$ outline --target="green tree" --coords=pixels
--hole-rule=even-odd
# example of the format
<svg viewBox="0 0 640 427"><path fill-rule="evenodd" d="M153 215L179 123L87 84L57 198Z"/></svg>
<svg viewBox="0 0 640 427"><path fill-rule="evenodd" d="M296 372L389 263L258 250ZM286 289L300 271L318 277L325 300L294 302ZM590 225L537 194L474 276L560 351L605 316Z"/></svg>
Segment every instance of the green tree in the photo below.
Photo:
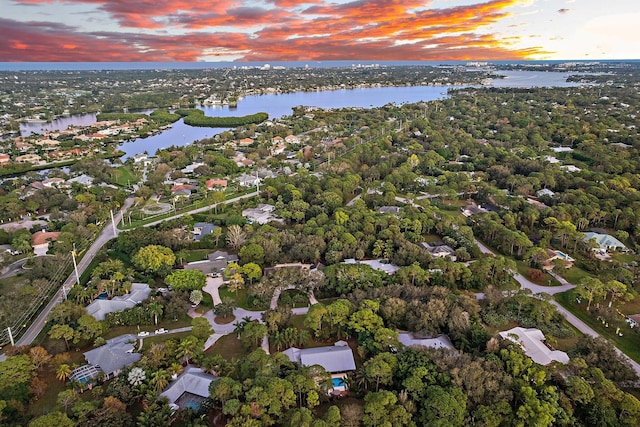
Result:
<svg viewBox="0 0 640 427"><path fill-rule="evenodd" d="M188 363L190 359L194 357L202 351L202 344L200 340L196 337L191 334L180 341L178 345L177 351L176 355L181 359L184 364Z"/></svg>
<svg viewBox="0 0 640 427"><path fill-rule="evenodd" d="M189 299L192 304L196 305L196 306L200 304L203 298L203 294L201 290L196 289L191 291Z"/></svg>
<svg viewBox="0 0 640 427"><path fill-rule="evenodd" d="M369 382L375 384L375 392L379 391L380 384L385 385L391 384L394 371L397 365L397 361L395 355L384 352L386 353L381 353L373 357L365 362L363 367L365 376Z"/></svg>
<svg viewBox="0 0 640 427"><path fill-rule="evenodd" d="M587 299L588 303L586 308L589 312L592 301L596 298L601 298L605 296L606 292L604 284L598 279L593 277L586 277L581 279L574 290L577 296Z"/></svg>
<svg viewBox="0 0 640 427"><path fill-rule="evenodd" d="M214 332L208 320L204 317L197 317L192 319L191 324L193 328L192 333L197 339L204 341L208 339Z"/></svg>
<svg viewBox="0 0 640 427"><path fill-rule="evenodd" d="M206 283L206 278L205 274L198 270L177 270L169 274L165 279L165 283L166 283L176 290L184 290L188 291L193 290L202 290Z"/></svg>
<svg viewBox="0 0 640 427"><path fill-rule="evenodd" d="M402 406L398 404L398 399L396 395L389 391L369 392L365 397L364 415L362 419L362 424L366 427L398 427L411 425L411 414Z"/></svg>
<svg viewBox="0 0 640 427"><path fill-rule="evenodd" d="M72 371L71 367L67 364L63 363L57 368L56 373L56 378L61 381L63 382L67 380Z"/></svg>
<svg viewBox="0 0 640 427"><path fill-rule="evenodd" d="M249 280L252 285L255 280L259 280L262 276L263 272L261 266L256 263L250 262L243 265L242 268L242 272Z"/></svg>
<svg viewBox="0 0 640 427"><path fill-rule="evenodd" d="M158 316L162 316L164 307L160 304L154 301L154 302L149 303L148 308L149 312L154 316L154 324L157 325L158 323Z"/></svg>
<svg viewBox="0 0 640 427"><path fill-rule="evenodd" d="M263 324L254 321L247 323L243 330L240 333L240 339L244 347L249 349L259 346L263 338L267 332L267 326Z"/></svg>
<svg viewBox="0 0 640 427"><path fill-rule="evenodd" d="M176 260L176 257L171 249L163 246L155 245L149 245L140 248L132 258L133 264L140 270L145 272L162 276L166 276L170 271Z"/></svg>
<svg viewBox="0 0 640 427"><path fill-rule="evenodd" d="M48 333L49 337L53 339L64 339L67 349L69 349L69 341L73 339L75 331L70 326L61 324L54 324Z"/></svg>
<svg viewBox="0 0 640 427"><path fill-rule="evenodd" d="M53 427L51 426L60 427L74 427L75 423L65 414L56 411L39 417L35 419L29 423L29 427Z"/></svg>
<svg viewBox="0 0 640 427"><path fill-rule="evenodd" d="M0 363L0 392L7 388L13 387L22 384L28 384L35 374L36 368L27 354L8 357L7 359Z"/></svg>
<svg viewBox="0 0 640 427"><path fill-rule="evenodd" d="M242 247L239 251L238 256L242 264L253 263L257 264L260 266L264 265L265 252L262 246L253 242Z"/></svg>

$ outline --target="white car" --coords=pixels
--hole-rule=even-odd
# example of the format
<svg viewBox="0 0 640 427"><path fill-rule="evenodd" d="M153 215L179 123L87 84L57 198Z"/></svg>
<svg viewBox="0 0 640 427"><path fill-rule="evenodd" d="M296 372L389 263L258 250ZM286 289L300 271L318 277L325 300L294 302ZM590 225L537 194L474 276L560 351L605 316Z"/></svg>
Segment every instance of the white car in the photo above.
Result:
<svg viewBox="0 0 640 427"><path fill-rule="evenodd" d="M168 330L164 328L161 328L156 330L155 329L155 333L156 335L168 333L169 332Z"/></svg>
<svg viewBox="0 0 640 427"><path fill-rule="evenodd" d="M138 333L139 338L140 337L144 337L149 336L150 333L147 331L142 331Z"/></svg>

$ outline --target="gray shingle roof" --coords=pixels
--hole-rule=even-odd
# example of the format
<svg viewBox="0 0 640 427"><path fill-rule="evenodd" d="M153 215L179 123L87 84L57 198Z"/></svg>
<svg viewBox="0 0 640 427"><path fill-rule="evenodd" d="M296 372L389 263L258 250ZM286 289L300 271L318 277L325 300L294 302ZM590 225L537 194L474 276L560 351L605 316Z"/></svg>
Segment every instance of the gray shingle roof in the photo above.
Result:
<svg viewBox="0 0 640 427"><path fill-rule="evenodd" d="M110 375L140 360L141 354L137 353L133 353L137 340L134 335L128 334L108 340L105 345L98 347L83 354L88 363L101 368L106 375Z"/></svg>
<svg viewBox="0 0 640 427"><path fill-rule="evenodd" d="M294 347L287 349L283 353L288 356L291 361L298 363L305 366L321 365L327 372L332 373L352 371L356 369L355 361L353 356L353 352L349 346L339 346L336 345L332 346L304 349L298 349Z"/></svg>
<svg viewBox="0 0 640 427"><path fill-rule="evenodd" d="M189 393L206 398L209 396L209 385L218 378L216 377L205 373L203 369L195 366L187 366L181 375L164 390L161 394L161 396L167 397L170 403L174 403L185 393Z"/></svg>
<svg viewBox="0 0 640 427"><path fill-rule="evenodd" d="M133 283L129 294L114 297L110 300L95 300L87 306L87 313L92 316L97 320L104 320L107 313L121 311L127 308L131 308L145 300L149 297L151 290L147 284L141 283Z"/></svg>

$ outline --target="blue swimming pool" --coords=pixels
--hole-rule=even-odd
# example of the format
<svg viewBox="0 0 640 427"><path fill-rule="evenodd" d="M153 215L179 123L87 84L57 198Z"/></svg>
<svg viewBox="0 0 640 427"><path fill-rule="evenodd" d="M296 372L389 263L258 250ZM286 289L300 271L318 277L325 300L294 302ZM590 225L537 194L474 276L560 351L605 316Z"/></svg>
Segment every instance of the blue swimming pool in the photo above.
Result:
<svg viewBox="0 0 640 427"><path fill-rule="evenodd" d="M345 386L345 383L343 379L341 378L332 378L333 387L338 387Z"/></svg>

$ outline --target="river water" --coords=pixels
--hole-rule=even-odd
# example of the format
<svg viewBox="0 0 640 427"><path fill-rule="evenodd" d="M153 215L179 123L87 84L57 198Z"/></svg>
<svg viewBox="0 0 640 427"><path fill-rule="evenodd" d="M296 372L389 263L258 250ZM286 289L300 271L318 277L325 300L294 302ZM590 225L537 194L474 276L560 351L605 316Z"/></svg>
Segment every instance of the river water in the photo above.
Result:
<svg viewBox="0 0 640 427"><path fill-rule="evenodd" d="M241 100L236 108L225 106L202 106L206 116L242 116L262 112L267 112L272 120L292 113L292 108L303 105L324 108L334 108L353 107L370 108L379 107L389 103L399 104L441 99L447 96L447 90L453 86L413 86L409 87L378 87L315 92L302 92L248 96ZM144 152L153 155L157 150L171 146L181 146L219 134L229 128L204 128L185 125L181 119L170 128L156 135L121 144L120 148L124 153L122 160ZM508 78L491 80L492 85L496 87L543 87L556 86L566 87L578 85L565 80L571 73L524 71L501 71L496 72ZM49 123L24 123L20 125L21 135L25 136L35 133L42 133L46 130L64 130L70 125L86 126L94 123L96 118L95 114L85 114L60 118Z"/></svg>

